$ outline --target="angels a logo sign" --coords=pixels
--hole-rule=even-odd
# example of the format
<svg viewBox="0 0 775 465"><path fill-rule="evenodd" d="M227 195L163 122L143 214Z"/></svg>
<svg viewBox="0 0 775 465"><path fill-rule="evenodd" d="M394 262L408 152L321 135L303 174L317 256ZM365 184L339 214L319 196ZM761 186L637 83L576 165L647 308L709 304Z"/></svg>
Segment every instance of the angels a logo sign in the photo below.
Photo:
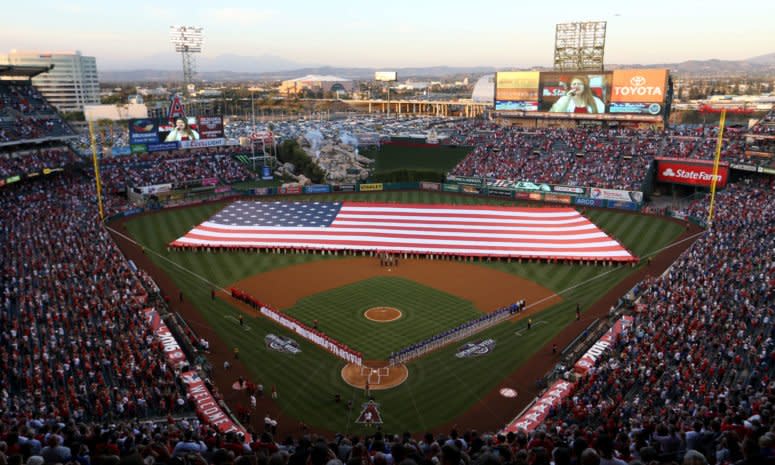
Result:
<svg viewBox="0 0 775 465"><path fill-rule="evenodd" d="M289 338L285 338L272 334L267 334L265 337L265 344L267 348L283 353L296 354L301 353L301 350L298 346L297 342Z"/></svg>
<svg viewBox="0 0 775 465"><path fill-rule="evenodd" d="M186 118L184 107L180 99L179 95L174 95L171 101L168 112L168 119L171 121L178 118Z"/></svg>
<svg viewBox="0 0 775 465"><path fill-rule="evenodd" d="M375 424L379 425L383 423L379 409L379 404L372 401L367 402L369 403L362 404L362 410L355 422L361 424L370 425Z"/></svg>
<svg viewBox="0 0 775 465"><path fill-rule="evenodd" d="M468 343L462 346L455 355L458 358L465 358L481 356L488 354L494 349L496 342L494 339L487 339L482 341Z"/></svg>

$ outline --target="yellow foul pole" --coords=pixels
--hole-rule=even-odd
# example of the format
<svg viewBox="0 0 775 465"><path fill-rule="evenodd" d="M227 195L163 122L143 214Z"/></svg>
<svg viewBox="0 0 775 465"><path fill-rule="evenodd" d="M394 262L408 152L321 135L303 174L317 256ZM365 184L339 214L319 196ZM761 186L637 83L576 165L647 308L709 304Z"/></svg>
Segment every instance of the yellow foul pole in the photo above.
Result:
<svg viewBox="0 0 775 465"><path fill-rule="evenodd" d="M720 155L723 141L723 135L725 123L726 109L723 109L720 116L718 135L711 182L711 195L707 221L708 226L712 225L715 196L720 159Z"/></svg>
<svg viewBox="0 0 775 465"><path fill-rule="evenodd" d="M94 133L93 122L89 121L88 123L93 162L93 165L95 177L96 189L98 205L100 220L104 220L104 214L101 193L101 184L99 172L99 168L97 158L97 150L95 134Z"/></svg>

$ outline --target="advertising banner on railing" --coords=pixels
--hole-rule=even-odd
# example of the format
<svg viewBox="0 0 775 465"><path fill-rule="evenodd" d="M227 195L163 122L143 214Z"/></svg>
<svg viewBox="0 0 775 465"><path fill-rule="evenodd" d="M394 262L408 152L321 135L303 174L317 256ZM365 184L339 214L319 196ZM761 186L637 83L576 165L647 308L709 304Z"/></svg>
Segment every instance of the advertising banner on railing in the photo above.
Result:
<svg viewBox="0 0 775 465"><path fill-rule="evenodd" d="M457 184L442 183L442 191L447 192L460 192L460 189L461 185Z"/></svg>
<svg viewBox="0 0 775 465"><path fill-rule="evenodd" d="M526 411L520 416L507 425L502 433L515 432L522 430L530 432L536 429L545 419L548 415L551 409L559 405L561 401L567 397L575 386L575 383L566 381L561 379L557 381Z"/></svg>
<svg viewBox="0 0 775 465"><path fill-rule="evenodd" d="M178 142L163 142L165 143L151 144L147 144L147 150L149 153L163 151L172 151L178 149Z"/></svg>
<svg viewBox="0 0 775 465"><path fill-rule="evenodd" d="M421 190L436 191L440 191L441 189L441 184L436 182L424 182L424 181L419 184Z"/></svg>
<svg viewBox="0 0 775 465"><path fill-rule="evenodd" d="M447 177L447 182L454 183L462 184L481 185L483 181L483 179L479 177L467 176L461 176L451 175Z"/></svg>
<svg viewBox="0 0 775 465"><path fill-rule="evenodd" d="M350 363L362 365L362 356L340 342L334 340L318 331L290 319L283 314L267 307L263 306L260 310L261 314L284 327L289 329L305 339L319 346Z"/></svg>
<svg viewBox="0 0 775 465"><path fill-rule="evenodd" d="M589 196L594 199L609 200L641 203L643 199L643 194L639 191L632 191L612 189L596 188L590 188L590 192Z"/></svg>
<svg viewBox="0 0 775 465"><path fill-rule="evenodd" d="M182 365L187 363L186 357L173 335L162 319L160 314L153 308L144 309L146 321L153 332L155 337L162 343L167 361L170 366L176 369Z"/></svg>
<svg viewBox="0 0 775 465"><path fill-rule="evenodd" d="M304 191L301 185L285 185L280 187L279 192L281 194L300 194Z"/></svg>
<svg viewBox="0 0 775 465"><path fill-rule="evenodd" d="M508 198L513 198L514 194L514 191L507 189L492 187L487 189L488 196L489 195L501 197Z"/></svg>
<svg viewBox="0 0 775 465"><path fill-rule="evenodd" d="M147 195L168 192L173 188L172 184L162 184L146 186L139 187L140 193Z"/></svg>
<svg viewBox="0 0 775 465"><path fill-rule="evenodd" d="M660 182L705 187L710 187L713 179L713 162L700 160L691 160L668 158L657 158L657 181ZM729 169L728 163L720 163L716 180L716 187L721 188L725 187L728 181Z"/></svg>
<svg viewBox="0 0 775 465"><path fill-rule="evenodd" d="M545 193L544 196L544 201L547 202L558 203L568 205L571 203L571 197L568 195L562 195Z"/></svg>
<svg viewBox="0 0 775 465"><path fill-rule="evenodd" d="M183 141L180 142L180 147L184 149L195 148L214 147L221 146L225 145L225 138L216 138L214 139L206 139Z"/></svg>
<svg viewBox="0 0 775 465"><path fill-rule="evenodd" d="M331 192L331 187L327 184L315 184L309 185L303 188L304 193L327 193Z"/></svg>
<svg viewBox="0 0 775 465"><path fill-rule="evenodd" d="M575 205L592 207L605 208L607 204L607 201L600 199L594 199L583 197L575 197L573 200L573 204Z"/></svg>
<svg viewBox="0 0 775 465"><path fill-rule="evenodd" d="M757 170L757 166L753 165L738 163L730 163L730 168L737 170L749 172L756 172Z"/></svg>
<svg viewBox="0 0 775 465"><path fill-rule="evenodd" d="M256 188L252 189L253 196L254 195L261 196L265 196L273 194L272 193L272 188L268 187L259 187L261 188Z"/></svg>
<svg viewBox="0 0 775 465"><path fill-rule="evenodd" d="M222 433L242 433L245 437L248 444L252 439L245 429L226 414L212 395L205 385L204 380L194 371L189 371L181 374L181 379L185 385L188 394L194 401L197 413L210 425L215 427Z"/></svg>
<svg viewBox="0 0 775 465"><path fill-rule="evenodd" d="M611 329L601 336L599 340L574 364L574 372L582 376L587 374L590 368L594 366L598 360L605 352L609 350L619 336L624 332L628 331L633 323L633 317L625 315L616 322Z"/></svg>
<svg viewBox="0 0 775 465"><path fill-rule="evenodd" d="M382 191L384 187L382 183L365 183L359 185L359 192L378 191Z"/></svg>
<svg viewBox="0 0 775 465"><path fill-rule="evenodd" d="M638 211L640 204L633 202L623 201L608 200L606 203L607 208L625 210L634 211Z"/></svg>

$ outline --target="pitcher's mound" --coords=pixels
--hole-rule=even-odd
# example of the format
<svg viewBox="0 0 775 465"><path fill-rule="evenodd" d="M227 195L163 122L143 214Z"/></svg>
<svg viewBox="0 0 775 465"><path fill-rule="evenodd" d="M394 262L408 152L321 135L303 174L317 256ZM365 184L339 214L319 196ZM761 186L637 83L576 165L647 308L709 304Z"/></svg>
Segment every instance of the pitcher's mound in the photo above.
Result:
<svg viewBox="0 0 775 465"><path fill-rule="evenodd" d="M402 312L394 307L387 307L381 306L379 307L374 307L370 308L364 312L364 317L371 321L382 323L391 322L400 319L402 316Z"/></svg>
<svg viewBox="0 0 775 465"><path fill-rule="evenodd" d="M368 361L362 366L354 364L348 364L343 367L341 371L341 375L344 381L355 388L365 389L367 380L370 390L385 390L398 386L408 379L408 369L404 364L388 367L386 361Z"/></svg>

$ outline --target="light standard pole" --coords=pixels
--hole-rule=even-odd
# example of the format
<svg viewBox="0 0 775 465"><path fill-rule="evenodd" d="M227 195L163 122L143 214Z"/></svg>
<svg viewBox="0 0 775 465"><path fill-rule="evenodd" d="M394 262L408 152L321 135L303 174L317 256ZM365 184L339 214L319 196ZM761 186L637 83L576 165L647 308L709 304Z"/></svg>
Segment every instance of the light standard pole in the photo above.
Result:
<svg viewBox="0 0 775 465"><path fill-rule="evenodd" d="M253 171L255 175L255 148L254 143L255 145L254 137L256 132L255 123L255 115L254 94L254 90L251 89L251 100L252 122L252 132L250 137L251 145L251 149L252 157L251 155Z"/></svg>

